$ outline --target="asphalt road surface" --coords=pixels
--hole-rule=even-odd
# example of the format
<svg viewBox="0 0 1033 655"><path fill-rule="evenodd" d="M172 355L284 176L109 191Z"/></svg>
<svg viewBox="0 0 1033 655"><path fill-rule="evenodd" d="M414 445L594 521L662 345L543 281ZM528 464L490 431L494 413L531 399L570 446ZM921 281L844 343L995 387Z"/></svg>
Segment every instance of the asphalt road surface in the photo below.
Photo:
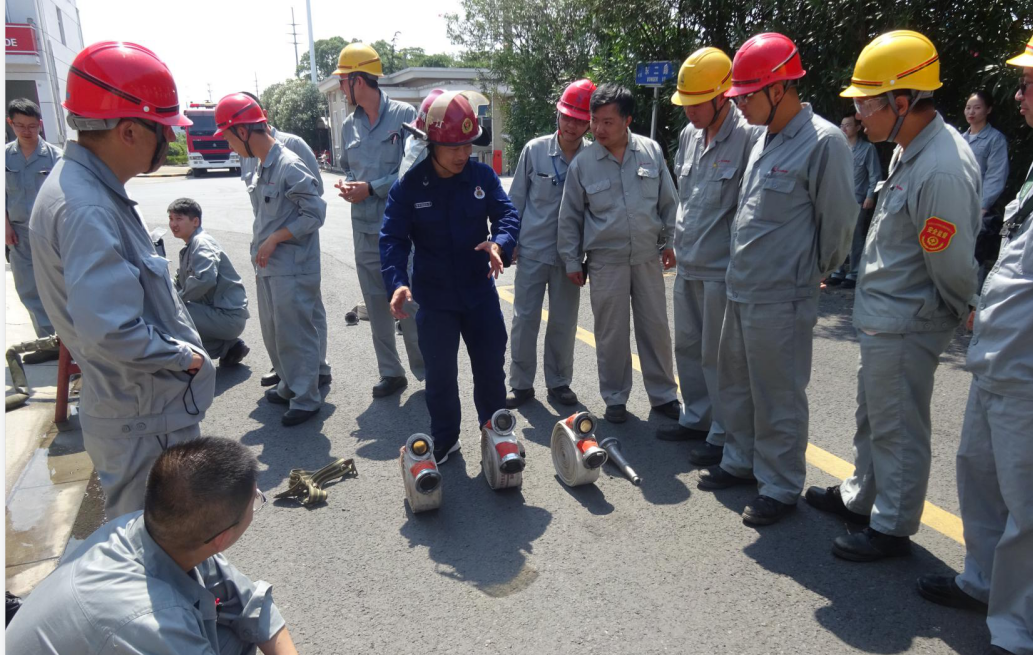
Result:
<svg viewBox="0 0 1033 655"><path fill-rule="evenodd" d="M324 302L329 316L329 357L335 377L319 417L296 428L281 427L282 407L264 403L258 378L271 367L260 337L254 279L247 259L253 214L242 181L216 174L203 178L138 178L128 185L150 227L166 224L166 206L181 195L195 198L204 208L204 227L220 241L244 279L253 315L243 336L252 349L242 367L219 371L217 396L202 425L203 434L239 439L261 462L260 487L270 495L285 490L290 468L317 469L337 457L355 457L359 476L330 486L328 504L309 510L287 500L270 503L227 557L248 575L272 582L275 598L302 653L562 653L986 653L990 639L983 617L928 604L913 588L918 575L959 570L963 562L954 462L970 377L962 368L967 339L961 332L941 359L933 402L933 461L926 516L911 558L873 564L841 562L830 554L831 539L847 530L845 523L811 509L801 498L796 514L774 526L757 529L743 524L739 513L756 492L748 487L713 493L696 490L697 470L686 460L690 444L659 442L652 432L670 419L652 414L638 372L628 404L629 421L617 426L600 421L599 436L616 435L644 482L635 488L608 464L597 484L568 490L555 475L548 445L553 424L572 411L547 402L540 367L535 400L518 410L518 434L526 445L528 465L522 488L494 493L482 477L469 360L461 348L459 381L464 419L462 455L444 464L444 504L439 511L414 516L407 508L397 460L399 448L411 433L430 430L422 383L412 380L403 394L373 401L370 392L378 377L367 321L348 328L343 315L360 301L347 203L335 196L334 176L324 175L328 213L321 235ZM858 348L850 322L851 290L823 292L809 390L811 414L808 484L828 486L852 460ZM586 407L601 417L591 310L586 291L581 301L573 387ZM167 251L175 269L180 242L166 234ZM504 298L514 275L509 269L498 281ZM511 321L511 304L503 301L503 311Z"/></svg>

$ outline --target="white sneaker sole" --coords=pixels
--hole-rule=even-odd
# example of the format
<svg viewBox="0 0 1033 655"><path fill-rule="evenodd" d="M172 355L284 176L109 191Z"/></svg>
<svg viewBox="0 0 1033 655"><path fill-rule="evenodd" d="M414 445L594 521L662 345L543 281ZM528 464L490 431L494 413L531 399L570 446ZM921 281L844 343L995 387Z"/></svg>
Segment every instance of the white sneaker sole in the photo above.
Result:
<svg viewBox="0 0 1033 655"><path fill-rule="evenodd" d="M445 463L448 459L448 456L453 453L459 451L461 448L461 441L457 441L444 455L440 460L435 460L438 465Z"/></svg>

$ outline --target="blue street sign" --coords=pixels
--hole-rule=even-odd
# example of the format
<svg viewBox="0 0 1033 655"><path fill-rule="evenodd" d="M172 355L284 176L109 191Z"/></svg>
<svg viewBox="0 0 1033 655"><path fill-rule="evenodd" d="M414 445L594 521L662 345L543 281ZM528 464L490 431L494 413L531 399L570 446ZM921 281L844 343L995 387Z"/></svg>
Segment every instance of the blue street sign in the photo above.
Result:
<svg viewBox="0 0 1033 655"><path fill-rule="evenodd" d="M673 62L669 61L661 61L657 62L641 62L636 65L636 85L647 86L659 86L676 75L677 69Z"/></svg>

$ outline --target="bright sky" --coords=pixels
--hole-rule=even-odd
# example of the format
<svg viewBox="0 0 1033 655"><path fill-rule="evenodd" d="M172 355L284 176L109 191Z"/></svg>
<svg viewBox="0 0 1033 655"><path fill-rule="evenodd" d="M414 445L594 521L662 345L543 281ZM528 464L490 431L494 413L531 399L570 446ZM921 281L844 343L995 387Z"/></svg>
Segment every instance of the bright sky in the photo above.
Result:
<svg viewBox="0 0 1033 655"><path fill-rule="evenodd" d="M256 73L259 90L294 75L295 59L290 26L292 5L299 43L298 56L308 58L308 33L305 0L179 0L170 4L154 4L137 0L77 0L85 44L109 39L136 42L154 51L170 68L176 80L181 103L206 100L210 83L213 101L238 90L254 91ZM334 0L311 0L313 32L316 40L338 36L370 43L379 39L389 41L397 30L399 47L422 47L428 53L446 52L454 54L459 50L448 41L444 14L459 12L459 0L373 0L365 2Z"/></svg>

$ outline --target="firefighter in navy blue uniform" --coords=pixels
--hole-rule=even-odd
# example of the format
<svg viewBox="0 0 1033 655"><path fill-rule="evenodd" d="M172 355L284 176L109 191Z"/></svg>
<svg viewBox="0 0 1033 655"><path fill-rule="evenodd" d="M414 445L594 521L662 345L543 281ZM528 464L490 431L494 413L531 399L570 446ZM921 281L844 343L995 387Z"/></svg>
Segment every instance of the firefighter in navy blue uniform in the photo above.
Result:
<svg viewBox="0 0 1033 655"><path fill-rule="evenodd" d="M429 144L429 156L404 174L391 188L380 233L382 271L393 315L400 320L408 317L413 299L418 305L416 320L420 348L426 362L426 398L438 464L460 448L459 438L461 417L457 360L460 336L466 344L474 379L474 399L480 426L488 422L494 412L505 407L505 360L507 333L494 280L510 260L519 235L519 215L491 167L469 160L473 144L483 135L474 107L488 101L475 92L446 92L435 98L428 111L425 137ZM406 269L411 249L415 248L412 281Z"/></svg>

